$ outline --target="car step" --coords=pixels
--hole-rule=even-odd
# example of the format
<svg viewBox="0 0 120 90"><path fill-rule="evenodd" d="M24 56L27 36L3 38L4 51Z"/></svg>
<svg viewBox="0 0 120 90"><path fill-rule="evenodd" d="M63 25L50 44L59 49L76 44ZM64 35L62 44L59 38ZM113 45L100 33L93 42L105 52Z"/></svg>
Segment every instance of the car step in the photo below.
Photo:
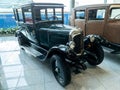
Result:
<svg viewBox="0 0 120 90"><path fill-rule="evenodd" d="M35 49L33 48L24 46L25 51L30 54L34 56L35 57L37 57L41 59L44 59L46 57L44 55Z"/></svg>
<svg viewBox="0 0 120 90"><path fill-rule="evenodd" d="M116 50L112 51L109 53L116 54L120 54L120 51L114 51Z"/></svg>

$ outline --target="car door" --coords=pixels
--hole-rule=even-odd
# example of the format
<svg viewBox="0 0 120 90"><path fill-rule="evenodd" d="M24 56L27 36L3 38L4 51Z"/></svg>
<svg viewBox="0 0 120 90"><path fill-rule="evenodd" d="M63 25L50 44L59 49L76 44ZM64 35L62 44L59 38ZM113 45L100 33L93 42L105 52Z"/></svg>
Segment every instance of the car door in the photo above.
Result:
<svg viewBox="0 0 120 90"><path fill-rule="evenodd" d="M107 20L104 32L104 38L108 40L110 42L120 44L120 5L112 5L109 10L110 10L108 13L109 18L108 16Z"/></svg>
<svg viewBox="0 0 120 90"><path fill-rule="evenodd" d="M38 31L38 38L40 45L45 46L43 47L48 48L49 47L48 38L49 34L48 36L49 29L47 28L40 28Z"/></svg>
<svg viewBox="0 0 120 90"><path fill-rule="evenodd" d="M94 34L102 36L103 34L104 27L105 21L105 8L101 7L99 8L91 8L89 9L88 7L87 12L88 14L87 15L86 28L86 35L93 34Z"/></svg>

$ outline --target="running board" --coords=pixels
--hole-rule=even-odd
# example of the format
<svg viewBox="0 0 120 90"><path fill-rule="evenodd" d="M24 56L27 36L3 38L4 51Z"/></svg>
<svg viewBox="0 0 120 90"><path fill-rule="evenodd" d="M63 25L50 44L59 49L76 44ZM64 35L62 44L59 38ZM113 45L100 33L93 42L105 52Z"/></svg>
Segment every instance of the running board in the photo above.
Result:
<svg viewBox="0 0 120 90"><path fill-rule="evenodd" d="M45 57L45 55L44 55L35 49L31 47L27 46L22 46L22 48L24 48L26 52L34 56L35 57L39 58L39 59L43 61L42 59L46 58Z"/></svg>
<svg viewBox="0 0 120 90"><path fill-rule="evenodd" d="M112 51L109 53L116 54L120 54L120 51Z"/></svg>

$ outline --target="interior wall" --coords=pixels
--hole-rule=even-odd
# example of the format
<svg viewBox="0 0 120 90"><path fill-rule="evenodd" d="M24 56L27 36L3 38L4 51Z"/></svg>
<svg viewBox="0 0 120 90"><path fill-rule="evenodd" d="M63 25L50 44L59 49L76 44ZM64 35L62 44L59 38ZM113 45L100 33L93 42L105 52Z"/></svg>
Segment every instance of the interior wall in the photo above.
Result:
<svg viewBox="0 0 120 90"><path fill-rule="evenodd" d="M120 0L113 0L114 3L120 3Z"/></svg>

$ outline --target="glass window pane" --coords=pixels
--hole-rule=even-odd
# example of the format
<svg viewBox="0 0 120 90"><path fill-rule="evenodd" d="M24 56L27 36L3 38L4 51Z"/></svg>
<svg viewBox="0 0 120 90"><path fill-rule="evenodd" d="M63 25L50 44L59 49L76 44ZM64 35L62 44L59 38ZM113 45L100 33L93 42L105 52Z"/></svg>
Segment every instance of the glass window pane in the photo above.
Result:
<svg viewBox="0 0 120 90"><path fill-rule="evenodd" d="M23 21L23 19L22 10L20 9L18 9L18 13L19 21Z"/></svg>
<svg viewBox="0 0 120 90"><path fill-rule="evenodd" d="M89 10L88 16L88 20L103 20L105 17L105 9L91 9L93 10Z"/></svg>
<svg viewBox="0 0 120 90"><path fill-rule="evenodd" d="M54 16L53 7L52 9L50 8L47 9L47 14L48 20L54 20Z"/></svg>
<svg viewBox="0 0 120 90"><path fill-rule="evenodd" d="M24 12L25 16L25 22L33 23L32 22L32 13L30 12Z"/></svg>
<svg viewBox="0 0 120 90"><path fill-rule="evenodd" d="M76 11L76 15L75 18L78 19L85 19L85 11Z"/></svg>
<svg viewBox="0 0 120 90"><path fill-rule="evenodd" d="M105 15L105 9L99 9L101 10L97 10L96 20L97 19L104 19Z"/></svg>
<svg viewBox="0 0 120 90"><path fill-rule="evenodd" d="M56 8L55 11L55 15L58 20L62 20L62 12L61 14L62 10L61 8Z"/></svg>
<svg viewBox="0 0 120 90"><path fill-rule="evenodd" d="M120 8L113 8L112 10L111 8L110 19L120 19Z"/></svg>
<svg viewBox="0 0 120 90"><path fill-rule="evenodd" d="M41 20L46 20L46 18L45 9L41 9L40 11L41 15Z"/></svg>

